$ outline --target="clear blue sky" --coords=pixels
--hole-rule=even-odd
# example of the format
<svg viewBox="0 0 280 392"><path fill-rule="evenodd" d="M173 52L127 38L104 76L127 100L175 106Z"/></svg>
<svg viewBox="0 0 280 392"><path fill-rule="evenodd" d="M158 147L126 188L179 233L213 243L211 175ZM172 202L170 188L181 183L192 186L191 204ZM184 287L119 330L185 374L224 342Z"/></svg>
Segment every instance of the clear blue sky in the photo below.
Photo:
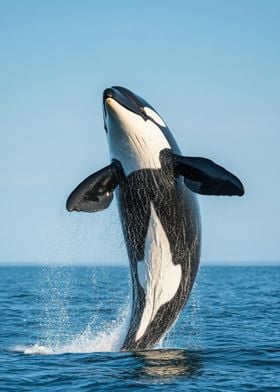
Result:
<svg viewBox="0 0 280 392"><path fill-rule="evenodd" d="M69 193L86 176L108 164L109 157L102 117L102 90L114 84L126 86L148 100L166 120L185 155L209 157L239 176L246 188L245 198L200 197L203 233L202 262L263 262L272 263L280 260L279 200L280 188L280 82L279 78L280 68L280 1L267 0L202 1L198 0L86 1L56 0L42 1L0 0L0 127L1 133L0 164L0 263L36 262L56 262L127 263L116 206L97 214L70 214L65 211L65 201Z"/></svg>

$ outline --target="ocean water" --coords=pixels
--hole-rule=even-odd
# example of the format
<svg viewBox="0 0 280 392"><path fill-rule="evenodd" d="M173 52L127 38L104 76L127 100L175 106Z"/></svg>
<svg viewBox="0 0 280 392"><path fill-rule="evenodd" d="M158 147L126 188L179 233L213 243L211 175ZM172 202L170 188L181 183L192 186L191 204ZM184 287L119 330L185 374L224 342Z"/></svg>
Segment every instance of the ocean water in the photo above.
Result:
<svg viewBox="0 0 280 392"><path fill-rule="evenodd" d="M280 267L202 267L190 300L175 325L158 347L150 351L131 353L119 351L129 312L129 269L124 267L0 267L0 391L142 391L280 391Z"/></svg>

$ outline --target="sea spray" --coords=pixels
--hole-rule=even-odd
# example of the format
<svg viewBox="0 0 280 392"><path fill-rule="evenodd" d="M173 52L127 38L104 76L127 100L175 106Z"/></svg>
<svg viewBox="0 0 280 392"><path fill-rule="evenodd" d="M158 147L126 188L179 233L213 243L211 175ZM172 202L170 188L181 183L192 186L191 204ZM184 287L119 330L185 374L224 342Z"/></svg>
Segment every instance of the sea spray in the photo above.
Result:
<svg viewBox="0 0 280 392"><path fill-rule="evenodd" d="M80 353L103 352L119 352L123 342L127 328L127 320L128 310L127 306L120 311L118 321L103 323L101 332L96 332L92 323L86 327L84 331L74 336L69 336L67 341L61 342L57 340L43 344L37 343L33 345L21 346L16 346L12 351L21 352L25 354L50 355L68 353Z"/></svg>
<svg viewBox="0 0 280 392"><path fill-rule="evenodd" d="M37 293L37 307L41 302L41 310L38 314L40 325L40 335L36 344L16 347L16 351L20 351L29 354L58 354L68 352L119 351L125 337L130 316L129 273L127 268L121 267L83 267L61 266L42 267L41 276L40 296ZM112 277L112 272L117 279L116 290L112 296L106 296L106 286ZM110 316L104 320L104 312L109 312Z"/></svg>
<svg viewBox="0 0 280 392"><path fill-rule="evenodd" d="M50 252L43 260L45 266L41 269L36 286L36 300L34 306L35 317L39 325L36 344L21 347L19 351L46 354L76 351L80 352L119 350L122 342L118 344L118 340L123 340L129 323L123 319L129 318L130 308L129 294L131 289L129 285L129 273L127 268L125 275L126 279L120 279L118 283L121 289L126 285L125 294L118 295L117 286L113 298L103 298L105 288L111 278L108 274L108 270L94 266L90 267L74 267L74 263L86 261L88 257L83 256L89 253L84 250L92 249L92 244L97 244L96 238L102 237L102 246L105 250L104 254L105 258L113 253L117 247L120 255L126 256L122 238L118 233L117 229L119 225L117 211L108 210L107 215L108 224L93 226L89 216L83 215L71 216L73 225L69 224L69 214L65 212L61 213L60 223L49 234L48 239ZM92 252L93 261L97 262L96 255L100 254L100 249L94 248ZM108 309L112 316L104 321L103 315ZM102 221L106 220L106 214L102 216ZM98 232L93 228L98 226ZM95 237L95 242L91 240Z"/></svg>

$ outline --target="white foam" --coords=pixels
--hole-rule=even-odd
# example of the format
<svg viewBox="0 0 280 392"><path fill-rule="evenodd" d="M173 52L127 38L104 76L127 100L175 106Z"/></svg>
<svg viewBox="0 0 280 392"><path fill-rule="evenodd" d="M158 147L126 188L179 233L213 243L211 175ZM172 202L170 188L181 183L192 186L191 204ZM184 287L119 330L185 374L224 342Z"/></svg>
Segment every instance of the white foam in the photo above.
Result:
<svg viewBox="0 0 280 392"><path fill-rule="evenodd" d="M103 332L97 332L93 331L91 326L89 326L80 334L76 335L64 342L55 341L50 343L45 344L37 343L33 345L21 345L12 348L12 351L26 354L41 355L49 355L69 353L80 353L103 352L118 352L121 348L126 334L128 323L128 311L126 310L122 315L120 321L113 324L104 325Z"/></svg>

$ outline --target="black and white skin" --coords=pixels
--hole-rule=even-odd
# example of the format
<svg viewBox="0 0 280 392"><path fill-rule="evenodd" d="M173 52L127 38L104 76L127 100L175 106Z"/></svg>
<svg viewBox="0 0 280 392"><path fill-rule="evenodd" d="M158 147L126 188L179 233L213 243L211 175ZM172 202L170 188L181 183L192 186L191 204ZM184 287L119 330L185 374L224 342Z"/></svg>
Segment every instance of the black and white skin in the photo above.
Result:
<svg viewBox="0 0 280 392"><path fill-rule="evenodd" d="M150 349L161 340L176 320L187 300L193 286L199 265L201 236L199 208L196 194L211 195L244 195L244 188L238 178L209 159L182 156L178 146L166 124L156 111L144 100L124 87L112 87L104 91L103 102L105 131L107 135L111 158L111 164L86 178L71 194L66 202L68 211L94 212L103 210L109 206L115 193L117 200L122 228L130 264L133 291L130 321L122 349L131 351Z"/></svg>

